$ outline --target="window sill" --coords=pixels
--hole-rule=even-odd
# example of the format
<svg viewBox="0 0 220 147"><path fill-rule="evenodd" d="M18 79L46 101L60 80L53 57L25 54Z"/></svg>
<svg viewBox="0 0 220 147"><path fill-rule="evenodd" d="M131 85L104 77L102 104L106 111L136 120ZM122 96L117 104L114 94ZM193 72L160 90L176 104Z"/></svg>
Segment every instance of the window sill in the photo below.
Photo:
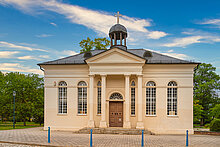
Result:
<svg viewBox="0 0 220 147"><path fill-rule="evenodd" d="M174 118L179 118L179 116L177 115L167 115L167 117Z"/></svg>
<svg viewBox="0 0 220 147"><path fill-rule="evenodd" d="M77 116L87 116L87 114L77 114Z"/></svg>
<svg viewBox="0 0 220 147"><path fill-rule="evenodd" d="M132 117L136 117L136 115L129 115Z"/></svg>
<svg viewBox="0 0 220 147"><path fill-rule="evenodd" d="M58 113L57 116L67 116L67 113Z"/></svg>
<svg viewBox="0 0 220 147"><path fill-rule="evenodd" d="M145 117L157 117L157 115L145 115Z"/></svg>
<svg viewBox="0 0 220 147"><path fill-rule="evenodd" d="M97 116L101 116L101 114L97 114Z"/></svg>

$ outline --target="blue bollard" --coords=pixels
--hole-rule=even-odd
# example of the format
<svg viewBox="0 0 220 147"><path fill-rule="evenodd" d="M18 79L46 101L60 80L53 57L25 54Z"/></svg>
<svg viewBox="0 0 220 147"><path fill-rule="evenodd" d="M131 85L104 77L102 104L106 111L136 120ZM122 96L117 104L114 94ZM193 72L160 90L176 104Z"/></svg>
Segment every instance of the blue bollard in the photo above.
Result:
<svg viewBox="0 0 220 147"><path fill-rule="evenodd" d="M144 147L144 130L142 130L142 136L141 147Z"/></svg>
<svg viewBox="0 0 220 147"><path fill-rule="evenodd" d="M90 131L90 147L94 146L93 145L92 138L92 128Z"/></svg>
<svg viewBox="0 0 220 147"><path fill-rule="evenodd" d="M188 129L186 132L186 146L188 147Z"/></svg>
<svg viewBox="0 0 220 147"><path fill-rule="evenodd" d="M50 127L48 127L48 143L50 143Z"/></svg>

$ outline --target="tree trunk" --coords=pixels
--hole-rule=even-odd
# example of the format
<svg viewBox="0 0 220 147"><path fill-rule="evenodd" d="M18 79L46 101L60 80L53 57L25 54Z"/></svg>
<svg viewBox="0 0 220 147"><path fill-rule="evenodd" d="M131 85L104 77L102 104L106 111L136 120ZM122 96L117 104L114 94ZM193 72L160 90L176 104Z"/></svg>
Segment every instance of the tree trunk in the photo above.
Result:
<svg viewBox="0 0 220 147"><path fill-rule="evenodd" d="M26 119L24 119L24 126L26 126Z"/></svg>
<svg viewBox="0 0 220 147"><path fill-rule="evenodd" d="M204 126L204 118L202 118L201 117L200 126Z"/></svg>

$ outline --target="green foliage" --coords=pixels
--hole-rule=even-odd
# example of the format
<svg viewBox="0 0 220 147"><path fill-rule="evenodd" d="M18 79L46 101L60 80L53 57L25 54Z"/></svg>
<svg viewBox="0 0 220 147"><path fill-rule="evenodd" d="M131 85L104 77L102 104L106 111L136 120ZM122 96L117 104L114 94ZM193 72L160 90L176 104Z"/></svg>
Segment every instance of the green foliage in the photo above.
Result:
<svg viewBox="0 0 220 147"><path fill-rule="evenodd" d="M211 116L214 118L220 119L220 104L216 104L214 108L211 109Z"/></svg>
<svg viewBox="0 0 220 147"><path fill-rule="evenodd" d="M210 127L210 123L209 125L208 123L204 125L205 128L209 128Z"/></svg>
<svg viewBox="0 0 220 147"><path fill-rule="evenodd" d="M2 118L9 120L11 120L11 119L13 115L13 91L17 92L16 93L15 100L15 111L16 121L23 121L25 126L26 125L26 121L30 120L31 118L36 117L35 113L39 113L42 120L44 116L40 113L43 113L43 82L43 78L40 78L38 75L34 74L29 74L27 75L21 74L17 72L10 72L12 73L1 74L0 72L0 85L4 85L5 86L1 86L0 95L1 100L0 103L0 114Z"/></svg>
<svg viewBox="0 0 220 147"><path fill-rule="evenodd" d="M198 104L199 100L194 100L193 105L193 112L194 116L193 119L194 123L199 123L199 120L203 117L201 116L203 111L202 109L204 108L202 106Z"/></svg>
<svg viewBox="0 0 220 147"><path fill-rule="evenodd" d="M110 45L110 41L106 38L95 38L94 41L94 45L95 49L105 49Z"/></svg>
<svg viewBox="0 0 220 147"><path fill-rule="evenodd" d="M87 39L82 40L79 44L82 49L81 48L80 53L82 53L90 51L93 49L108 49L106 48L110 45L110 41L106 38L95 38L93 42L93 40L91 40L88 36Z"/></svg>
<svg viewBox="0 0 220 147"><path fill-rule="evenodd" d="M210 126L210 131L213 131L220 132L220 119L215 119L211 121Z"/></svg>
<svg viewBox="0 0 220 147"><path fill-rule="evenodd" d="M94 48L94 43L88 36L86 40L85 39L83 40L79 43L81 48L83 49L79 51L81 52L79 53L87 52L91 50L92 50L93 46Z"/></svg>
<svg viewBox="0 0 220 147"><path fill-rule="evenodd" d="M201 115L200 124L203 125L206 123L211 121L210 111L215 105L220 103L220 101L217 91L220 90L220 77L215 72L215 70L217 69L210 64L201 63L195 70L194 77L194 101L197 101L198 99L198 104L202 106L202 110L203 110Z"/></svg>

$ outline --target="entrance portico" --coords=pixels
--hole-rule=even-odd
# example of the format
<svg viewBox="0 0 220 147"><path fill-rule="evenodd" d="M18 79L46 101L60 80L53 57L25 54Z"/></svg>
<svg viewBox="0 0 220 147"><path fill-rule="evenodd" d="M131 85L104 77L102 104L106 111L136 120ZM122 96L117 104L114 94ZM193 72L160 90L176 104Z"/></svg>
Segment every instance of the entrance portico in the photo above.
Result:
<svg viewBox="0 0 220 147"><path fill-rule="evenodd" d="M137 95L138 113L137 118L138 116L137 128L143 128L142 111L142 67L145 62L145 60L120 49L116 48L111 49L105 52L99 58L99 55L93 57L86 60L86 61L89 66L90 84L89 86L90 90L89 106L89 110L90 110L88 127L95 127L94 122L94 111L93 107L94 97L93 91L94 87L94 78L99 75L101 79L101 91L102 89L101 98L101 119L99 127L104 128L111 126L108 122L110 122L108 115L109 115L110 109L109 99L106 94L106 84L107 80L106 80L108 76L124 76L124 83L123 96L124 94L123 101L123 128L131 128L130 115L131 115L130 110L131 99L130 98L130 76L135 76L138 80ZM117 91L117 89L114 90Z"/></svg>

